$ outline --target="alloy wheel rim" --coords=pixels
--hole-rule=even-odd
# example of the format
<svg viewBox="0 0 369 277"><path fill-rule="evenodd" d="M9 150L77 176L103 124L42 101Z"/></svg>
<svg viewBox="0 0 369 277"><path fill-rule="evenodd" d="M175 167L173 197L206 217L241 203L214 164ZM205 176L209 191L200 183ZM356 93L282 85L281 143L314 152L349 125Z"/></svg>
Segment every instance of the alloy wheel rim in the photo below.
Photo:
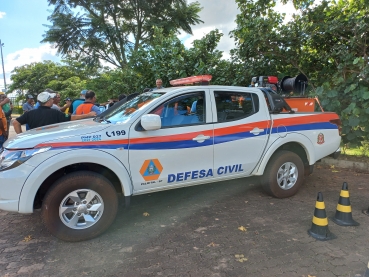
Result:
<svg viewBox="0 0 369 277"><path fill-rule="evenodd" d="M286 162L278 169L277 176L277 182L279 187L284 190L288 190L292 188L296 183L298 178L298 171L297 167L294 163L290 162Z"/></svg>
<svg viewBox="0 0 369 277"><path fill-rule="evenodd" d="M72 229L85 229L90 227L97 223L101 218L104 211L104 203L102 197L96 192L92 190L86 189L81 189L70 192L62 201L59 206L59 216L64 225Z"/></svg>

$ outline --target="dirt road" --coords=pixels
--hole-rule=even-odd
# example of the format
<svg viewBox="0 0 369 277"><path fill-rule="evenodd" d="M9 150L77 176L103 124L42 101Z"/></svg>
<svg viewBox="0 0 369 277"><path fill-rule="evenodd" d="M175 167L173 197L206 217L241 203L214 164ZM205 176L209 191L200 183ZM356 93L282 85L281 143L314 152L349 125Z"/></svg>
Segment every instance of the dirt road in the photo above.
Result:
<svg viewBox="0 0 369 277"><path fill-rule="evenodd" d="M0 276L139 276L314 276L319 277L348 276L360 276L365 272L369 258L369 217L362 213L362 209L368 209L369 197L368 174L358 173L342 169L318 166L313 175L307 177L305 184L297 195L288 199L277 199L267 196L258 185L254 185L252 180L243 179L180 189L133 197L130 210L120 208L118 217L112 227L103 235L93 240L77 243L65 243L51 236L45 229L40 221L39 212L31 215L23 215L0 211ZM330 231L336 235L337 239L322 242L310 237L307 232L311 225L318 191L323 193ZM335 224L330 219L335 213L343 181L348 181L353 218L361 224L357 227L342 227Z"/></svg>

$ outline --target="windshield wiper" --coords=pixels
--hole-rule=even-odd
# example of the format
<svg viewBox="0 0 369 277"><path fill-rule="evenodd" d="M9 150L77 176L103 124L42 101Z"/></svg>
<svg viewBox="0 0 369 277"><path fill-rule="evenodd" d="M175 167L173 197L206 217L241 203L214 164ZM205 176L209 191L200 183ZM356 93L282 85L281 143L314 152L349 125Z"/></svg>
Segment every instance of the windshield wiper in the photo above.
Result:
<svg viewBox="0 0 369 277"><path fill-rule="evenodd" d="M103 118L99 117L98 120L99 123L103 122L110 123L112 122L108 120L105 118L105 115Z"/></svg>

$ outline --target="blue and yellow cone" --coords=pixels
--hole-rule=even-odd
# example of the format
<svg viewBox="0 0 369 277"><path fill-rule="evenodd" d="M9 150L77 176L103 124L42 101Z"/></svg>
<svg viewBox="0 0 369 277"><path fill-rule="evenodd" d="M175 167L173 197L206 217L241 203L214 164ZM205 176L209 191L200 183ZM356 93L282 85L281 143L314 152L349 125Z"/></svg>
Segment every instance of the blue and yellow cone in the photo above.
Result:
<svg viewBox="0 0 369 277"><path fill-rule="evenodd" d="M357 226L360 224L354 220L353 221L351 206L349 197L348 184L344 181L342 188L336 210L336 213L332 220L335 223L342 226Z"/></svg>
<svg viewBox="0 0 369 277"><path fill-rule="evenodd" d="M336 238L336 236L329 231L328 226L328 220L326 215L325 206L323 199L323 195L320 191L318 194L314 212L314 216L313 216L311 229L308 230L308 234L314 238L318 240L328 240Z"/></svg>

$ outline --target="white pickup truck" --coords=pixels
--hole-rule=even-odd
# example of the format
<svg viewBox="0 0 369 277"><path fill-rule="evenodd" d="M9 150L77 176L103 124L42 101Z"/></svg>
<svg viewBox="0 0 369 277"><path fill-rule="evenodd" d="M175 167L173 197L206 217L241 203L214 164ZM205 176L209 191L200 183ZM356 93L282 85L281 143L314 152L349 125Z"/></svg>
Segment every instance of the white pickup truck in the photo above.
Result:
<svg viewBox="0 0 369 277"><path fill-rule="evenodd" d="M310 174L315 163L326 156L338 153L340 144L340 120L337 114L328 112L302 113L284 112L283 107L288 109L282 98L265 88L217 86L183 86L166 88L142 94L123 104L115 106L103 117L46 126L25 132L6 142L0 156L0 210L30 213L40 207L43 221L49 231L58 238L68 241L79 241L93 238L105 231L114 220L118 209L118 195L124 195L128 204L130 196L183 187L251 176L260 176L262 185L266 192L275 197L281 198L293 196L303 183L304 175Z"/></svg>

